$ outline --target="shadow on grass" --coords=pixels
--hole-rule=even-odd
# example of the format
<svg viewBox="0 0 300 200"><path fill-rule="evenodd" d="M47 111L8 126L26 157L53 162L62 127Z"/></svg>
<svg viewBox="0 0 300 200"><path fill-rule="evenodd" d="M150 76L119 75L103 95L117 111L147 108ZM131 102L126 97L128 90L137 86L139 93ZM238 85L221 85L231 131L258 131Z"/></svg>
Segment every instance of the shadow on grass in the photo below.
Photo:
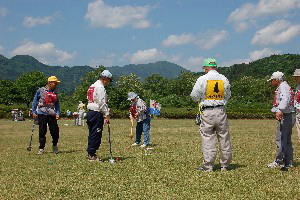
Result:
<svg viewBox="0 0 300 200"><path fill-rule="evenodd" d="M124 157L116 156L112 158L116 161L114 162L121 162L128 159L132 159L136 157L129 156L131 157ZM103 160L101 161L105 162L109 162L110 158L111 157L106 157L101 159Z"/></svg>
<svg viewBox="0 0 300 200"><path fill-rule="evenodd" d="M293 163L294 167L299 167L300 166L300 162L295 162Z"/></svg>
<svg viewBox="0 0 300 200"><path fill-rule="evenodd" d="M239 169L237 168L242 168L247 167L247 165L239 164L230 164L228 168L229 171ZM220 164L218 164L214 166L214 170L220 170L221 168Z"/></svg>
<svg viewBox="0 0 300 200"><path fill-rule="evenodd" d="M59 154L68 154L72 153L81 152L85 150L62 150L64 151L59 151Z"/></svg>

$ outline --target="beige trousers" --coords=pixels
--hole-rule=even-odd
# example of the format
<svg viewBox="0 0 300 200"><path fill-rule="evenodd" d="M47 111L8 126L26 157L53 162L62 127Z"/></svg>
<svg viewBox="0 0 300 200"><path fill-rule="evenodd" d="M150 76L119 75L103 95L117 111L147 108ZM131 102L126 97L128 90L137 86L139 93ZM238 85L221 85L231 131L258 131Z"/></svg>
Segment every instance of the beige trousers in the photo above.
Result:
<svg viewBox="0 0 300 200"><path fill-rule="evenodd" d="M204 158L204 166L208 168L212 169L216 158L216 151L217 153L216 144L218 139L220 146L220 163L221 167L227 167L230 163L232 159L232 153L230 137L227 116L223 107L216 108L209 108L204 110L202 116L202 121L200 125L200 132L202 139L202 150Z"/></svg>

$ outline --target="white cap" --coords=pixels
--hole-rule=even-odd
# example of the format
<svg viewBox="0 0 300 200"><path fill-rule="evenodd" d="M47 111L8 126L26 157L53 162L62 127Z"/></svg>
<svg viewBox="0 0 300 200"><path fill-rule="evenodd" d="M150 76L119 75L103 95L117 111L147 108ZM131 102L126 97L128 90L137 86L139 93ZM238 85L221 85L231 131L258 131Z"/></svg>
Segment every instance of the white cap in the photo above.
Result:
<svg viewBox="0 0 300 200"><path fill-rule="evenodd" d="M273 73L271 77L268 81L270 81L274 79L282 81L284 77L284 74L281 72L277 71Z"/></svg>
<svg viewBox="0 0 300 200"><path fill-rule="evenodd" d="M109 78L112 79L112 75L108 70L104 70L104 72L103 70L100 76L101 77L105 78Z"/></svg>
<svg viewBox="0 0 300 200"><path fill-rule="evenodd" d="M128 95L128 99L126 100L131 100L137 97L138 95L137 94L133 92L129 92Z"/></svg>
<svg viewBox="0 0 300 200"><path fill-rule="evenodd" d="M293 75L294 76L300 76L300 69L296 69Z"/></svg>

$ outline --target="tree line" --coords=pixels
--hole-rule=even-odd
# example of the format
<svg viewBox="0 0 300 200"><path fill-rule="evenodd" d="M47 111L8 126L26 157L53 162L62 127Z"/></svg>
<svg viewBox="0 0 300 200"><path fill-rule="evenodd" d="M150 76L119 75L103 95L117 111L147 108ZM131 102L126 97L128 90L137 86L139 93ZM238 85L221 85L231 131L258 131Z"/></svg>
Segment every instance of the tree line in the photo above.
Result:
<svg viewBox="0 0 300 200"><path fill-rule="evenodd" d="M274 56L256 61L240 68L243 64L226 68L219 68L220 72L229 78L231 84L232 96L227 106L228 111L234 113L235 117L240 116L249 117L249 113L254 114L250 116L257 116L256 113L262 113L266 116L269 116L272 103L274 90L268 80L272 72L279 70L284 72L289 83L294 89L296 85L291 75L296 68L299 61L299 55L282 55L280 56ZM177 78L169 79L158 74L154 74L142 80L135 74L124 75L114 79L111 85L106 89L109 97L109 105L113 111L127 111L129 107L129 103L127 100L127 93L131 91L135 92L148 103L151 98L162 104L163 108L167 112L166 116L172 116L176 117L193 115L196 110L197 105L193 102L189 96L196 81L203 73L185 72L180 74ZM29 108L32 100L37 88L45 85L47 81L46 75L41 72L24 73L14 81L8 80L0 80L0 103L2 106L7 105L25 105ZM98 68L85 74L80 83L76 88L73 94L67 95L63 93L58 93L61 101L62 112L68 109L75 111L79 100L86 103L86 92L89 86L96 81L99 75L106 67L100 65Z"/></svg>

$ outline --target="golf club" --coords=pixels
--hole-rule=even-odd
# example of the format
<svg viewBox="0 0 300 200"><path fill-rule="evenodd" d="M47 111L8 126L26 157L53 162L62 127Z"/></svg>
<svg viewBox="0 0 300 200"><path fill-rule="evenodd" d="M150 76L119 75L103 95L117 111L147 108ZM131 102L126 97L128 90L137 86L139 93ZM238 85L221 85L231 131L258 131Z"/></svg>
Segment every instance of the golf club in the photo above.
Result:
<svg viewBox="0 0 300 200"><path fill-rule="evenodd" d="M32 147L32 143L33 135L35 127L35 123L33 123L32 127L32 131L30 132L32 132L30 137L29 146L27 148L28 151L31 151Z"/></svg>
<svg viewBox="0 0 300 200"><path fill-rule="evenodd" d="M108 138L110 147L109 151L110 149L110 157L109 162L112 164L116 163L115 162L114 158L113 160L112 151L112 147L111 138L110 129L110 125L108 124L107 123L108 127Z"/></svg>
<svg viewBox="0 0 300 200"><path fill-rule="evenodd" d="M32 147L32 143L33 135L35 127L35 125L38 125L38 120L36 119L35 118L32 126L32 130L31 133L32 131L29 143L29 146L27 148L28 151L31 151Z"/></svg>

